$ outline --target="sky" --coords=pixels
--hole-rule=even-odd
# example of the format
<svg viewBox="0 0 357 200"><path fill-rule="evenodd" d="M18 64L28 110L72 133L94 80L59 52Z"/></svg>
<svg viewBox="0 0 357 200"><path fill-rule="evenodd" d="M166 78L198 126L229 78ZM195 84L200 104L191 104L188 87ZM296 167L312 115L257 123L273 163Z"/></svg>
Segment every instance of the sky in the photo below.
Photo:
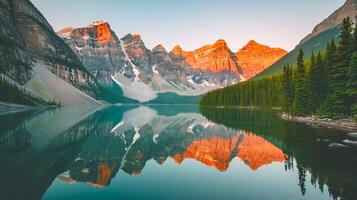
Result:
<svg viewBox="0 0 357 200"><path fill-rule="evenodd" d="M207 44L213 43L219 39L225 39L232 50L236 51L243 47L249 40L253 39L260 43L289 50L293 49L306 35L312 31L313 27L327 17L335 10L342 6L345 0L59 0L31 0L34 4L44 15L56 31L64 27L83 27L97 20L107 21L119 38L129 33L140 34L148 48L152 48L159 44L163 44L168 51L178 44L185 50L193 50Z"/></svg>

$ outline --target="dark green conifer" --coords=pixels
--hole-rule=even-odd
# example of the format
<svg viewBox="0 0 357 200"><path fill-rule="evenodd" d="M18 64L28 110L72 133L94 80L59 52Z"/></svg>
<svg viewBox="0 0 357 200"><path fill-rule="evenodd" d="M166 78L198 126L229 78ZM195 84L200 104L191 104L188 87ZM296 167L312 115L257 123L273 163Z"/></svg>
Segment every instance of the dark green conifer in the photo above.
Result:
<svg viewBox="0 0 357 200"><path fill-rule="evenodd" d="M307 115L307 114L309 110L308 105L308 100L307 89L306 78L304 60L304 53L302 49L300 49L299 54L297 60L297 70L295 80L294 78L295 83L294 108L294 113L297 115L302 115L300 116Z"/></svg>

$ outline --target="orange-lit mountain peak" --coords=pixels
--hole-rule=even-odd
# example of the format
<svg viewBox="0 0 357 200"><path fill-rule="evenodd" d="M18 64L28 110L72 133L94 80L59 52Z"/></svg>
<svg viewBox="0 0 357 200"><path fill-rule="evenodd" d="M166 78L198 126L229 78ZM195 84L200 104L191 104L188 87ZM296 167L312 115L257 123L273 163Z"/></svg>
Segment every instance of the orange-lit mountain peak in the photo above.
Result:
<svg viewBox="0 0 357 200"><path fill-rule="evenodd" d="M198 49L191 52L185 52L178 48L174 49L173 53L177 55L181 55L185 60L192 68L201 70L208 71L215 73L219 73L225 71L231 72L239 75L238 69L239 67L235 55L231 53L230 49L225 41L221 39L212 44L204 46Z"/></svg>
<svg viewBox="0 0 357 200"><path fill-rule="evenodd" d="M78 28L68 27L64 28L59 31L58 32L59 35L63 37L67 37L79 39L80 38L85 39L83 40L93 39L97 40L101 45L103 45L109 42L115 42L115 38L109 24L107 22L103 21L95 21L88 25L89 26Z"/></svg>
<svg viewBox="0 0 357 200"><path fill-rule="evenodd" d="M139 34L134 34L132 35L133 39L139 39L137 40L141 39L141 35Z"/></svg>
<svg viewBox="0 0 357 200"><path fill-rule="evenodd" d="M282 150L278 148L269 142L258 136L251 134L245 134L243 140L240 144L238 154L237 156L247 164L252 170L256 170L262 166L269 164L273 162L283 162L285 159L285 155Z"/></svg>
<svg viewBox="0 0 357 200"><path fill-rule="evenodd" d="M252 46L261 45L259 43L254 40L250 40L247 44L246 46Z"/></svg>
<svg viewBox="0 0 357 200"><path fill-rule="evenodd" d="M177 154L172 157L172 158L177 164L181 164L182 163L184 159L183 155L179 154Z"/></svg>
<svg viewBox="0 0 357 200"><path fill-rule="evenodd" d="M63 28L57 32L61 35L64 35L72 33L75 28L73 27L66 27L64 28Z"/></svg>
<svg viewBox="0 0 357 200"><path fill-rule="evenodd" d="M218 40L211 46L216 47L218 46L219 47L228 47L228 46L225 40L224 39L220 39Z"/></svg>
<svg viewBox="0 0 357 200"><path fill-rule="evenodd" d="M242 69L243 75L246 79L249 79L260 73L273 64L281 58L287 54L287 51L279 48L272 48L268 46L260 44L254 40L251 40L241 49L236 53L237 60L239 65Z"/></svg>
<svg viewBox="0 0 357 200"><path fill-rule="evenodd" d="M102 44L103 44L107 42L111 39L112 39L112 33L110 27L108 23L103 21L96 21L98 22L94 22L88 26L91 27L95 28L96 32L96 37L98 41Z"/></svg>
<svg viewBox="0 0 357 200"><path fill-rule="evenodd" d="M108 185L111 179L112 171L112 169L106 164L104 163L99 165L97 173L97 179L96 184L99 185L104 186Z"/></svg>
<svg viewBox="0 0 357 200"><path fill-rule="evenodd" d="M176 45L172 50L171 53L175 55L182 55L183 54L183 50L180 45Z"/></svg>
<svg viewBox="0 0 357 200"><path fill-rule="evenodd" d="M184 159L193 159L199 161L204 164L210 167L213 167L217 169L222 172L227 170L231 161L232 153L238 146L238 141L239 135L235 135L229 138L222 138L218 136L215 136L211 138L195 141L187 147L185 152L182 154L178 154L173 157L174 161L179 164L183 162Z"/></svg>

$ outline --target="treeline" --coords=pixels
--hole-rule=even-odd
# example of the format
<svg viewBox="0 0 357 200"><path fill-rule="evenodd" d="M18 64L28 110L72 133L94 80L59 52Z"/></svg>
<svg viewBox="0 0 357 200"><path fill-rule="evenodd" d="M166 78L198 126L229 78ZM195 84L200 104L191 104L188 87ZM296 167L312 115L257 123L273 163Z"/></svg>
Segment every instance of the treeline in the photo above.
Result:
<svg viewBox="0 0 357 200"><path fill-rule="evenodd" d="M276 107L282 108L286 112L292 114L302 116L313 115L325 115L331 117L344 117L352 115L356 117L357 113L357 25L353 30L353 21L349 18L345 18L341 26L340 41L336 46L334 40L331 41L324 52L312 53L311 57L308 61L304 61L304 52L300 50L295 67L289 65L284 67L283 73L270 78L249 81L210 92L201 99L200 105L209 107L213 106L224 107L239 106Z"/></svg>
<svg viewBox="0 0 357 200"><path fill-rule="evenodd" d="M32 96L24 89L19 87L11 82L0 74L0 102L11 103L23 105L35 106L38 105L45 105L60 106L62 105L54 100L51 100L47 102L40 99Z"/></svg>
<svg viewBox="0 0 357 200"><path fill-rule="evenodd" d="M34 105L34 103L30 98L29 96L24 89L22 89L12 83L2 76L0 76L0 92L1 90L0 97L0 101L9 103L13 103L25 105Z"/></svg>

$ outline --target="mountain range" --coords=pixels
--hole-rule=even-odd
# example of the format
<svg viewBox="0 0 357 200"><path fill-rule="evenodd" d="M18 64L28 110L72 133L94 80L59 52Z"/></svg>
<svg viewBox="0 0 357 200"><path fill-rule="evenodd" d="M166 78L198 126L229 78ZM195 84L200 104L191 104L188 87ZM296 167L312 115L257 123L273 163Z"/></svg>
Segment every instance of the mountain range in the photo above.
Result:
<svg viewBox="0 0 357 200"><path fill-rule="evenodd" d="M12 84L24 90L26 94L47 101L59 102L63 105L95 104L99 105L106 102L115 103L155 102L155 99L197 97L209 91L254 78L260 78L272 75L281 71L283 66L295 62L297 52L300 48L307 52L323 50L328 42L339 35L339 25L344 17L348 16L354 20L357 10L357 0L347 0L345 4L325 20L314 28L313 32L304 38L293 51L288 53L284 50L279 48L273 48L260 44L253 40L249 42L237 52L232 51L225 40L221 39L191 51L183 50L179 44L169 51L161 44L150 50L138 34L128 34L120 38L111 28L109 23L102 21L96 21L84 27L71 27L64 28L56 33L38 9L28 0L1 0L0 17L1 26L0 31L0 59L1 63L0 74Z"/></svg>
<svg viewBox="0 0 357 200"><path fill-rule="evenodd" d="M253 41L237 53L232 52L225 41L221 39L213 43L192 51L185 51L178 44L169 53L164 46L160 44L152 49L147 48L140 35L136 34L128 34L121 38L116 35L107 22L101 21L95 21L87 26L78 28L67 27L57 32L77 55L91 73L100 82L106 84L113 84L113 82L120 86L125 96L143 102L156 98L159 93L165 93L170 92L185 96L194 96L204 94L210 90L222 87L248 79L252 77L267 67L286 54L284 50L261 45Z"/></svg>

